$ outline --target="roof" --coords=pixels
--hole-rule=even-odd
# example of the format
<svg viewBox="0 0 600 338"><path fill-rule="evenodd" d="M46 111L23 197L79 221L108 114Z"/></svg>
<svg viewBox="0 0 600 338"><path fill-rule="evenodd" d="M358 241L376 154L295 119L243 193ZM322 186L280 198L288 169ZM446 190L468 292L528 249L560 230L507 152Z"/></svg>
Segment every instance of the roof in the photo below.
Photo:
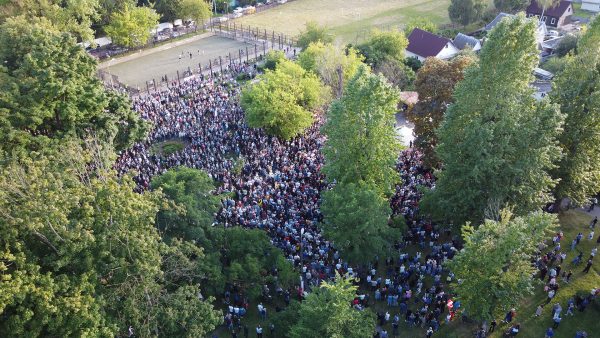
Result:
<svg viewBox="0 0 600 338"><path fill-rule="evenodd" d="M160 32L166 29L171 29L173 28L173 24L169 22L163 22L165 23L160 23L155 27L156 31Z"/></svg>
<svg viewBox="0 0 600 338"><path fill-rule="evenodd" d="M565 12L571 5L571 2L563 0L556 6L551 8L547 8L544 13L545 16L555 17L557 18L562 16ZM532 1L528 8L526 9L526 13L530 14L541 15L543 10L536 1Z"/></svg>
<svg viewBox="0 0 600 338"><path fill-rule="evenodd" d="M432 57L438 55L440 51L442 51L450 40L436 35L418 28L414 28L408 37L409 43L407 47L407 51L415 54L425 58L428 57Z"/></svg>
<svg viewBox="0 0 600 338"><path fill-rule="evenodd" d="M453 42L456 47L460 49L464 49L468 46L472 48L474 48L479 42L479 40L473 37L466 35L462 33L458 33Z"/></svg>
<svg viewBox="0 0 600 338"><path fill-rule="evenodd" d="M485 30L487 31L492 30L495 26L499 24L502 19L506 17L515 17L513 16L515 15L502 12L501 12L491 22L485 26Z"/></svg>
<svg viewBox="0 0 600 338"><path fill-rule="evenodd" d="M419 99L418 98L418 92L412 91L402 91L404 92L400 92L400 101L408 105L413 105L417 103Z"/></svg>

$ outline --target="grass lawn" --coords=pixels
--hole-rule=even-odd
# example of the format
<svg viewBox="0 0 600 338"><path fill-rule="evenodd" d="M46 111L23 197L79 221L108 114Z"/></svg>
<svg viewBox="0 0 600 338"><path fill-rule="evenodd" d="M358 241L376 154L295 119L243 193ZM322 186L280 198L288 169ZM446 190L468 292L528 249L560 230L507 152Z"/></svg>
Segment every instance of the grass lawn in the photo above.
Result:
<svg viewBox="0 0 600 338"><path fill-rule="evenodd" d="M445 24L449 22L447 11L450 0L328 0L296 0L256 14L243 17L235 21L240 23L273 30L294 36L299 34L304 28L304 24L308 21L315 21L322 25L327 26L339 42L344 43L354 42L361 39L373 28L378 27L382 28L392 26L398 26L412 17L425 17L438 24Z"/></svg>
<svg viewBox="0 0 600 338"><path fill-rule="evenodd" d="M449 20L447 10L451 0L326 0L296 0L256 14L246 16L236 19L237 23L268 29L294 36L299 34L307 21L315 21L329 28L330 32L335 36L338 43L355 43L364 39L373 28L388 29L394 27L402 27L410 18L417 17L426 18L439 25L448 24Z"/></svg>
<svg viewBox="0 0 600 338"><path fill-rule="evenodd" d="M561 228L565 236L561 241L561 246L567 253L567 258L561 266L563 271L573 270L573 275L569 284L563 282L560 277L558 280L560 287L553 301L545 307L541 317L534 316L537 306L544 303L546 299L546 294L541 283L537 286L535 294L528 299L524 299L521 305L516 308L517 316L513 323L521 323L521 331L519 336L526 337L543 337L548 327L552 327L552 305L559 302L563 308L562 315L563 320L555 333L555 338L573 338L578 330L584 330L588 333L588 337L600 337L600 300L597 300L588 306L584 312L575 311L574 317L566 316L567 301L579 292L589 293L591 289L600 287L600 264L597 257L592 268L588 274L581 273L586 263L584 262L573 268L570 263L573 258L579 254L579 250L585 254L583 256L586 262L591 250L595 245L599 230L597 226L595 235L592 241L587 240L587 236L590 232L589 225L591 218L588 214L578 211L568 211L560 216ZM467 337L477 328L473 325L461 325L457 322L444 328L440 335L444 337ZM580 231L585 235L575 251L570 251L570 244ZM506 331L510 326L505 324L498 326L496 332L489 337L502 337L502 333ZM498 318L499 325L502 318Z"/></svg>
<svg viewBox="0 0 600 338"><path fill-rule="evenodd" d="M573 15L579 17L586 18L590 18L594 16L596 14L595 13L584 10L581 9L581 3L577 3L573 2L572 4L574 12Z"/></svg>
<svg viewBox="0 0 600 338"><path fill-rule="evenodd" d="M168 156L178 151L182 150L186 146L186 142L182 140L174 139L175 140L170 140L157 143L153 145L150 150L151 153L163 156Z"/></svg>

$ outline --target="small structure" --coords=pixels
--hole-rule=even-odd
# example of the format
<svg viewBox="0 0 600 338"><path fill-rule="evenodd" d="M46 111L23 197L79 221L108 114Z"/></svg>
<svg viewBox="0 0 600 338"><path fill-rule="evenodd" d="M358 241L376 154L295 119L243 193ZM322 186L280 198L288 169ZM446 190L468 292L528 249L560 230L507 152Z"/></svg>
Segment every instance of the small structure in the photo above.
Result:
<svg viewBox="0 0 600 338"><path fill-rule="evenodd" d="M552 79L554 76L554 74L550 72L540 68L535 68L534 71L534 75L538 78L542 80L552 80Z"/></svg>
<svg viewBox="0 0 600 338"><path fill-rule="evenodd" d="M406 51L406 57L414 57L423 62L427 57L435 57L441 59L449 59L455 56L459 53L459 49L448 39L417 28L415 28L408 37L409 42Z"/></svg>
<svg viewBox="0 0 600 338"><path fill-rule="evenodd" d="M172 30L174 26L173 25L172 23L168 22L163 22L165 23L160 23L156 26L154 30L155 34L157 34L167 30Z"/></svg>
<svg viewBox="0 0 600 338"><path fill-rule="evenodd" d="M419 98L418 96L418 92L414 91L403 91L401 92L400 93L400 101L406 105L410 107L414 106L418 102Z"/></svg>
<svg viewBox="0 0 600 338"><path fill-rule="evenodd" d="M474 52L478 52L481 48L481 43L477 38L463 34L464 33L458 33L456 37L454 38L453 43L455 47L461 50L468 48L472 49Z"/></svg>
<svg viewBox="0 0 600 338"><path fill-rule="evenodd" d="M539 49L542 49L542 44L548 32L545 22L539 22L535 34L536 41ZM504 13L499 13L494 20L485 26L485 30L488 32L495 28L505 17L511 18L516 15ZM538 20L534 16L532 20Z"/></svg>
<svg viewBox="0 0 600 338"><path fill-rule="evenodd" d="M112 42L111 38L107 37L101 37L94 40L96 47L96 48L100 48L105 47L111 44L112 44Z"/></svg>
<svg viewBox="0 0 600 338"><path fill-rule="evenodd" d="M545 11L536 1L532 1L530 5L526 8L526 17L533 17L537 18L548 26L556 28L560 28L569 22L569 20L573 13L573 8L571 2L565 0L561 0L555 7L547 8Z"/></svg>
<svg viewBox="0 0 600 338"><path fill-rule="evenodd" d="M581 3L581 9L584 10L596 13L600 12L600 0L582 0Z"/></svg>

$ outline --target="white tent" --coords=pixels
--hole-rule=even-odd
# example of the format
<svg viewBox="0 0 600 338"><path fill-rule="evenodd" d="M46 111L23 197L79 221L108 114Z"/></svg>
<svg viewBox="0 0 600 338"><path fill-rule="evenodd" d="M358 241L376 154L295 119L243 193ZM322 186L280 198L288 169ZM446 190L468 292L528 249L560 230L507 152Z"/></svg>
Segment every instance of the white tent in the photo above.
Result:
<svg viewBox="0 0 600 338"><path fill-rule="evenodd" d="M176 19L174 22L174 26L178 27L183 25L183 23L181 19Z"/></svg>
<svg viewBox="0 0 600 338"><path fill-rule="evenodd" d="M94 40L94 41L98 48L106 46L112 44L112 40L108 37L102 37Z"/></svg>
<svg viewBox="0 0 600 338"><path fill-rule="evenodd" d="M169 22L165 22L163 23L159 23L155 28L155 32L158 33L159 33L167 29L173 29L173 24Z"/></svg>

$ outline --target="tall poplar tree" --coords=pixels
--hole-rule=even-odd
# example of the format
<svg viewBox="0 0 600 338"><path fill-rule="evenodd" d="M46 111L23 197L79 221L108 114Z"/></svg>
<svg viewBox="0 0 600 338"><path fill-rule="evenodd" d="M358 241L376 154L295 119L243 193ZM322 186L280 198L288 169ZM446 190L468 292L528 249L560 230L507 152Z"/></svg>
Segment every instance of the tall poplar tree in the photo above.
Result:
<svg viewBox="0 0 600 338"><path fill-rule="evenodd" d="M596 19L591 24L577 46L578 54L572 57L567 58L567 65L565 69L555 80L555 86L551 95L551 101L560 105L561 112L566 115L564 131L559 138L561 148L564 154L559 163L557 168L553 173L555 177L560 179L555 191L556 197L560 199L568 197L576 204L580 205L585 203L588 197L600 191L600 116L600 20Z"/></svg>
<svg viewBox="0 0 600 338"><path fill-rule="evenodd" d="M513 206L516 216L524 215L553 200L550 192L557 182L548 175L560 153L556 138L560 134L563 117L555 106L544 100L537 102L530 84L533 70L539 62L534 35L536 24L522 16L509 20L503 20L491 34L481 53L480 64L468 70L463 81L457 85L454 95L454 103L448 109L445 120L438 131L439 143L437 153L443 166L438 175L436 187L425 196L424 209L436 219L451 221L458 226L469 220L479 223L483 219L486 208L496 210L508 205Z"/></svg>

